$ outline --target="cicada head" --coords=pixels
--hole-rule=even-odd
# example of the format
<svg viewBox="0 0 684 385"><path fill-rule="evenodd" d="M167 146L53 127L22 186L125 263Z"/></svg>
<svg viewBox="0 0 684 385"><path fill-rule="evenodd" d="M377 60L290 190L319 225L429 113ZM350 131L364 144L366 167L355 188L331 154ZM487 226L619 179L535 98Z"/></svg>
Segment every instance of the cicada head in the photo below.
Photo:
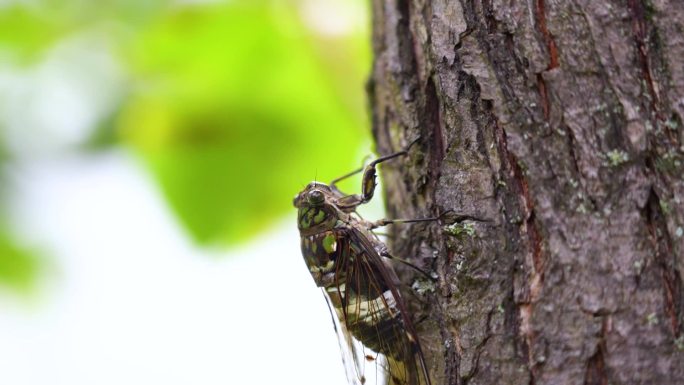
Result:
<svg viewBox="0 0 684 385"><path fill-rule="evenodd" d="M300 230L305 230L310 231L314 229L321 231L332 229L336 223L337 217L337 210L334 204L336 198L335 194L329 186L319 182L311 182L298 194L294 197L293 204L298 210L298 226Z"/></svg>

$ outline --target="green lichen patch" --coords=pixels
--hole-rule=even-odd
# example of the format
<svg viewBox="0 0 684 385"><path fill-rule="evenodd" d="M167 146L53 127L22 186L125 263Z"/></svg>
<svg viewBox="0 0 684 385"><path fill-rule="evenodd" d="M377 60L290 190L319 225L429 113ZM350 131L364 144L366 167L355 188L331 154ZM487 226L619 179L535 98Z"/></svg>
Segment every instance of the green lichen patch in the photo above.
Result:
<svg viewBox="0 0 684 385"><path fill-rule="evenodd" d="M426 293L431 293L435 291L435 284L431 281L424 279L416 279L411 286L411 287L414 291L415 292L420 295L424 295Z"/></svg>
<svg viewBox="0 0 684 385"><path fill-rule="evenodd" d="M605 154L609 165L615 167L620 165L629 161L629 155L623 151L618 149L614 149Z"/></svg>
<svg viewBox="0 0 684 385"><path fill-rule="evenodd" d="M677 171L681 169L684 160L681 155L673 151L670 151L656 158L654 162L656 170L666 173L672 173Z"/></svg>
<svg viewBox="0 0 684 385"><path fill-rule="evenodd" d="M668 214L671 212L671 208L669 204L666 200L660 200L659 203L661 209L664 214Z"/></svg>
<svg viewBox="0 0 684 385"><path fill-rule="evenodd" d="M469 237L473 237L476 233L474 226L470 223L458 223L447 226L444 231L449 234L457 237L461 237L465 235Z"/></svg>
<svg viewBox="0 0 684 385"><path fill-rule="evenodd" d="M684 351L684 336L680 336L674 340L675 347L680 351Z"/></svg>

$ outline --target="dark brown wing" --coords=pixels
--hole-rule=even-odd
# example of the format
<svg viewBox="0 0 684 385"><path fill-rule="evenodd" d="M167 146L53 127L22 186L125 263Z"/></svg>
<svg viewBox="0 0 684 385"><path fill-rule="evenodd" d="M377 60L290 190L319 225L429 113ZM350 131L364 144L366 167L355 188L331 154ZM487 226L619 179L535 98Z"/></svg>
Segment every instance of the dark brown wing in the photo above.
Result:
<svg viewBox="0 0 684 385"><path fill-rule="evenodd" d="M337 319L334 319L349 381L354 384L430 385L421 347L397 285L396 276L391 266L379 255L372 242L359 230L352 228L336 229L337 247L334 278L332 283L323 288L329 306Z"/></svg>

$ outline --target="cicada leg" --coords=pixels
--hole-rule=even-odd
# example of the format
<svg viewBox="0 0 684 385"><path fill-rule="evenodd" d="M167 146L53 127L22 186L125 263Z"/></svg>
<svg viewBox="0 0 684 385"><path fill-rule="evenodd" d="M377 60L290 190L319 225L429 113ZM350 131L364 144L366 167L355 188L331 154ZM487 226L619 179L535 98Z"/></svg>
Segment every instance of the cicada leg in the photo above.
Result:
<svg viewBox="0 0 684 385"><path fill-rule="evenodd" d="M343 209L348 210L352 210L362 204L369 202L373 197L375 191L377 175L377 165L389 160L402 156L407 155L410 148L420 139L418 138L410 143L404 150L388 155L379 158L369 163L367 166L360 168L333 180L330 185L334 189L338 191L336 184L342 180L357 174L363 171L362 184L362 190L361 194L354 194L343 197L338 201L338 206Z"/></svg>
<svg viewBox="0 0 684 385"><path fill-rule="evenodd" d="M370 228L371 230L380 227L392 224L396 224L415 223L424 222L441 221L450 214L455 215L448 221L451 223L459 223L463 221L468 220L478 222L490 222L489 220L483 219L468 215L458 215L452 210L447 210L442 213L438 216L434 217L423 218L413 219L382 219L372 222Z"/></svg>
<svg viewBox="0 0 684 385"><path fill-rule="evenodd" d="M373 230L373 229L391 224L406 223L415 223L424 222L441 221L449 214L453 214L454 210L448 210L435 217L412 219L382 219L371 223L370 229ZM385 257L395 260L412 268L432 281L436 281L436 279L420 268L410 262L392 255L387 250L383 250L379 253ZM454 218L451 218L453 223L457 223L466 220L470 220L480 222L487 222L489 221L466 215L458 215Z"/></svg>
<svg viewBox="0 0 684 385"><path fill-rule="evenodd" d="M370 228L371 230L380 227L392 224L405 223L413 223L426 222L439 221L443 219L446 215L453 212L453 210L448 210L435 217L422 218L412 219L382 219L372 222ZM461 220L465 219L469 219L470 217L461 219Z"/></svg>
<svg viewBox="0 0 684 385"><path fill-rule="evenodd" d="M438 221L441 217L429 217L431 218L408 219L383 219L372 222L371 227L373 229L391 224L404 223L412 223L427 222Z"/></svg>
<svg viewBox="0 0 684 385"><path fill-rule="evenodd" d="M408 261L390 254L386 251L385 251L380 255L382 256L392 260L394 260L403 264L413 269L423 275L428 279L433 282L437 282L437 279L421 268L412 263Z"/></svg>
<svg viewBox="0 0 684 385"><path fill-rule="evenodd" d="M363 171L365 167L361 167L357 169L332 180L329 184L332 189L338 192L343 195L347 195L348 194L344 194L337 186L337 182L338 183L342 181ZM365 163L369 157L370 156L365 156L364 159L363 163L365 164Z"/></svg>

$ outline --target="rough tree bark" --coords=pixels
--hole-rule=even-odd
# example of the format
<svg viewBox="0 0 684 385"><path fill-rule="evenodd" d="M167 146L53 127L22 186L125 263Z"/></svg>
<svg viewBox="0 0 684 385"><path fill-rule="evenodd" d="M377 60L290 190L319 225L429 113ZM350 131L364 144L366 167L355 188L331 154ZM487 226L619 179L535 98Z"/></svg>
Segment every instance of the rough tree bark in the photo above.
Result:
<svg viewBox="0 0 684 385"><path fill-rule="evenodd" d="M543 0L373 0L373 46L375 57L369 93L373 114L373 130L379 154L389 154L420 135L421 139L404 160L383 166L389 216L402 218L435 215L448 209L483 219L447 228L438 224L394 226L391 248L401 257L434 269L440 281L420 302L425 319L418 325L435 384L684 384L684 203L684 128L684 4L673 0L575 1Z"/></svg>

